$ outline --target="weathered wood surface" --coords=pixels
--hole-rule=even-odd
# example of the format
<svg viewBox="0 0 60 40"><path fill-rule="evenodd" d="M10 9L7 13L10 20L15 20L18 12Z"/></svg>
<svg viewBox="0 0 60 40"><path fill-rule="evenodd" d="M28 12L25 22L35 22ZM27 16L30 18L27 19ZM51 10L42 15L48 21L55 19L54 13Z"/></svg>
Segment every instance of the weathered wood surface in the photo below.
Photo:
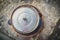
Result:
<svg viewBox="0 0 60 40"><path fill-rule="evenodd" d="M60 18L60 2L59 4L60 1L58 0L53 1L55 0L0 0L0 30L4 32L4 33L10 37L11 37L16 40L46 40L48 37L49 36L51 35L54 29L57 22ZM37 7L44 17L44 28L40 34L37 34L37 36L30 38L24 38L18 35L17 34L14 30L13 32L12 29L13 31L12 26L8 25L8 23L7 23L11 16L12 11L18 6L23 4L27 4L32 5L36 7Z"/></svg>

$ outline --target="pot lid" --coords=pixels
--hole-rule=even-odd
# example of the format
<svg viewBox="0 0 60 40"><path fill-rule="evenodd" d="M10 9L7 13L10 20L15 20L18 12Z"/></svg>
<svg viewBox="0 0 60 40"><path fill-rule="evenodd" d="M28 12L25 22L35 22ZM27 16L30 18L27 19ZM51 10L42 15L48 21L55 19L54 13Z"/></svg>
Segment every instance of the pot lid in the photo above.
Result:
<svg viewBox="0 0 60 40"><path fill-rule="evenodd" d="M32 7L33 8L27 7L21 7L17 9L16 9L12 16L12 23L15 29L19 31L20 32L24 33L24 34L33 32L33 31L38 27L40 18L38 13L36 9Z"/></svg>

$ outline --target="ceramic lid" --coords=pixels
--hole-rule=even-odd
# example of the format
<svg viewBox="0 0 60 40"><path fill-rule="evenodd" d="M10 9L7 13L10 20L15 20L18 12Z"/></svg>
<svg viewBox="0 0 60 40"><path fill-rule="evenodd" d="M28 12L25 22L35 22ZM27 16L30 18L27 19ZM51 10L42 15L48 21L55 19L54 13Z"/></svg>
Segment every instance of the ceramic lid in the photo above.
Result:
<svg viewBox="0 0 60 40"><path fill-rule="evenodd" d="M16 9L14 13L13 14L12 18L12 22L14 26L14 28L20 32L25 33L29 33L33 31L38 27L39 21L40 18L38 13L35 8L26 7L23 7Z"/></svg>

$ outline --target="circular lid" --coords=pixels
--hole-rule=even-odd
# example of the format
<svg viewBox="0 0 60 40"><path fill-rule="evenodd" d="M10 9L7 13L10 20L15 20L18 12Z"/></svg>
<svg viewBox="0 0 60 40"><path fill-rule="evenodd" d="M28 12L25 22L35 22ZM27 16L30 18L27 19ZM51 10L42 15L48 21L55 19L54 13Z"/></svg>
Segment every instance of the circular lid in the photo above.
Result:
<svg viewBox="0 0 60 40"><path fill-rule="evenodd" d="M39 19L39 15L35 8L31 7L33 8L27 7L21 7L17 9L16 9L12 16L12 22L14 26L14 28L20 32L24 33L24 34L32 32L38 27L40 17Z"/></svg>

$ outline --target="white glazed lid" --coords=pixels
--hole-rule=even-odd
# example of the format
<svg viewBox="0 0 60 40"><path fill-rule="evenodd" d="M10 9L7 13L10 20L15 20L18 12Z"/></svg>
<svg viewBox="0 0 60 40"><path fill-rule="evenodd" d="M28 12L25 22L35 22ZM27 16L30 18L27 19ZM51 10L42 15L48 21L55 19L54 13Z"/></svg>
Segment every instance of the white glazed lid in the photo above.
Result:
<svg viewBox="0 0 60 40"><path fill-rule="evenodd" d="M16 10L15 11L13 14L12 18L12 22L14 26L14 28L20 32L24 33L24 34L32 32L37 28L39 24L39 20L40 18L38 13L35 8L31 7L33 8L27 7L23 7L19 8Z"/></svg>

